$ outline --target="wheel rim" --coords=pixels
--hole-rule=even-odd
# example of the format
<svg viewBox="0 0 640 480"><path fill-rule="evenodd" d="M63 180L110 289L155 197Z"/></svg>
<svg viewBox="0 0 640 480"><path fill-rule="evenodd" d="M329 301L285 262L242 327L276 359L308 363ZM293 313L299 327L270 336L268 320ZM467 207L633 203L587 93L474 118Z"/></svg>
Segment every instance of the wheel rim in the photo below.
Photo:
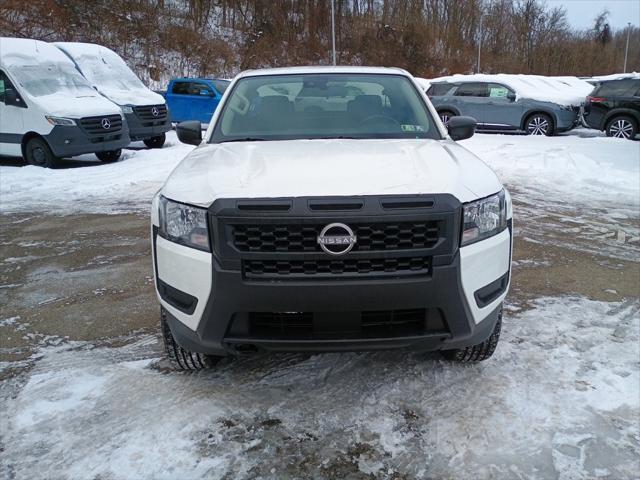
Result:
<svg viewBox="0 0 640 480"><path fill-rule="evenodd" d="M44 164L46 161L46 153L45 153L43 148L39 147L34 147L31 152L34 163L39 164Z"/></svg>
<svg viewBox="0 0 640 480"><path fill-rule="evenodd" d="M610 133L612 137L630 139L633 131L633 125L628 121L624 119L618 119L612 123L609 129Z"/></svg>
<svg viewBox="0 0 640 480"><path fill-rule="evenodd" d="M529 122L527 127L529 134L534 135L546 135L549 127L549 123L547 119L543 117L536 116L532 118Z"/></svg>
<svg viewBox="0 0 640 480"><path fill-rule="evenodd" d="M445 127L449 127L448 126L450 119L450 115L446 114L441 114L440 116L441 120Z"/></svg>

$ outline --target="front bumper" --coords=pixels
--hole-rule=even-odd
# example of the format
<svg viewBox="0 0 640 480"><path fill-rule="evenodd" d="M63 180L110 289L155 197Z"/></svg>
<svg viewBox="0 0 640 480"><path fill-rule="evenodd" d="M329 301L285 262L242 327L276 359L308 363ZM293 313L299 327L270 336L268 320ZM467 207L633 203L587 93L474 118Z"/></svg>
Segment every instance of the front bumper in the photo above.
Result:
<svg viewBox="0 0 640 480"><path fill-rule="evenodd" d="M178 344L192 351L209 354L223 355L247 348L281 351L322 351L371 350L387 348L406 348L418 350L445 350L480 343L491 334L509 285L512 232L510 220L509 228L489 239L461 248L454 242L450 255L433 255L433 263L428 274L382 276L378 278L331 279L320 276L283 280L250 278L235 262L219 261L218 255L189 248L169 241L157 235L157 227L153 228L153 248L157 295L166 312L168 324ZM370 318L380 319L385 328L371 328ZM410 325L394 323L394 318L407 318L412 315ZM456 215L450 223L458 223ZM274 330L274 324L282 328Z"/></svg>
<svg viewBox="0 0 640 480"><path fill-rule="evenodd" d="M158 136L171 130L172 126L169 117L165 114L163 118L156 119L150 118L140 118L135 112L130 114L124 114L129 128L129 135L132 141L139 141Z"/></svg>
<svg viewBox="0 0 640 480"><path fill-rule="evenodd" d="M50 133L44 136L55 157L70 157L90 153L118 150L126 147L130 142L129 131L124 121L121 128L118 132L105 132L99 135L93 135L89 134L79 126L55 126Z"/></svg>

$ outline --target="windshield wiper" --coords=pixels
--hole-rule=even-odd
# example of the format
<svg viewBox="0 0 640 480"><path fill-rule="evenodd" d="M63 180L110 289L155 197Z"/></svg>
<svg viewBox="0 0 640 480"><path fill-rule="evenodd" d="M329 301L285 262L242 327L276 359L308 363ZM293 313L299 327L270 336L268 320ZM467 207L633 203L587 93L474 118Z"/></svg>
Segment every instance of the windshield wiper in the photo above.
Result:
<svg viewBox="0 0 640 480"><path fill-rule="evenodd" d="M355 139L360 138L362 137L346 136L341 135L337 135L335 136L330 136L314 137L311 139Z"/></svg>
<svg viewBox="0 0 640 480"><path fill-rule="evenodd" d="M256 137L241 137L243 138L238 138L223 140L219 143L237 142L254 141L265 141L265 139L264 138Z"/></svg>

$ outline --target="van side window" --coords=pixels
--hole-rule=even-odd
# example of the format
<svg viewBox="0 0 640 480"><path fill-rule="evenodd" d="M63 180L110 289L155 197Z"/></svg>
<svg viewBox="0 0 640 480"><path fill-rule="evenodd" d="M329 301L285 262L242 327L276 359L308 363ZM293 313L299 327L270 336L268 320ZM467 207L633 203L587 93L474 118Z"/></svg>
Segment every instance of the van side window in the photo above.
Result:
<svg viewBox="0 0 640 480"><path fill-rule="evenodd" d="M457 96L483 97L488 97L487 86L485 83L477 82L471 82L469 83L463 83L456 91L454 95Z"/></svg>
<svg viewBox="0 0 640 480"><path fill-rule="evenodd" d="M0 71L0 101L4 103L4 100L5 90L13 88L12 84L10 82L6 76L4 72Z"/></svg>

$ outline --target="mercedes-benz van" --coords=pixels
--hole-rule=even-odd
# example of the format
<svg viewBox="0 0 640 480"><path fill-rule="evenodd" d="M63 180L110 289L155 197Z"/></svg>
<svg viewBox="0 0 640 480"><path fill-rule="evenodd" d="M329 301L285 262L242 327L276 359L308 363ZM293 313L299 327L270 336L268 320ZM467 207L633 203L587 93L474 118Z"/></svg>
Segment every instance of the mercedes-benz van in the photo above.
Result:
<svg viewBox="0 0 640 480"><path fill-rule="evenodd" d="M148 89L117 53L105 47L96 44L59 42L54 44L66 54L74 63L77 69L99 93L120 106L128 124L131 141L137 141L142 140L149 148L161 148L164 144L166 138L165 133L171 129L171 124L165 100L162 96Z"/></svg>
<svg viewBox="0 0 640 480"><path fill-rule="evenodd" d="M103 162L115 161L120 157L121 149L130 143L127 125L118 106L102 96L79 74L71 60L53 45L38 40L7 38L2 37L0 41L0 155L21 156L30 164L46 167L52 166L57 158L93 153Z"/></svg>

